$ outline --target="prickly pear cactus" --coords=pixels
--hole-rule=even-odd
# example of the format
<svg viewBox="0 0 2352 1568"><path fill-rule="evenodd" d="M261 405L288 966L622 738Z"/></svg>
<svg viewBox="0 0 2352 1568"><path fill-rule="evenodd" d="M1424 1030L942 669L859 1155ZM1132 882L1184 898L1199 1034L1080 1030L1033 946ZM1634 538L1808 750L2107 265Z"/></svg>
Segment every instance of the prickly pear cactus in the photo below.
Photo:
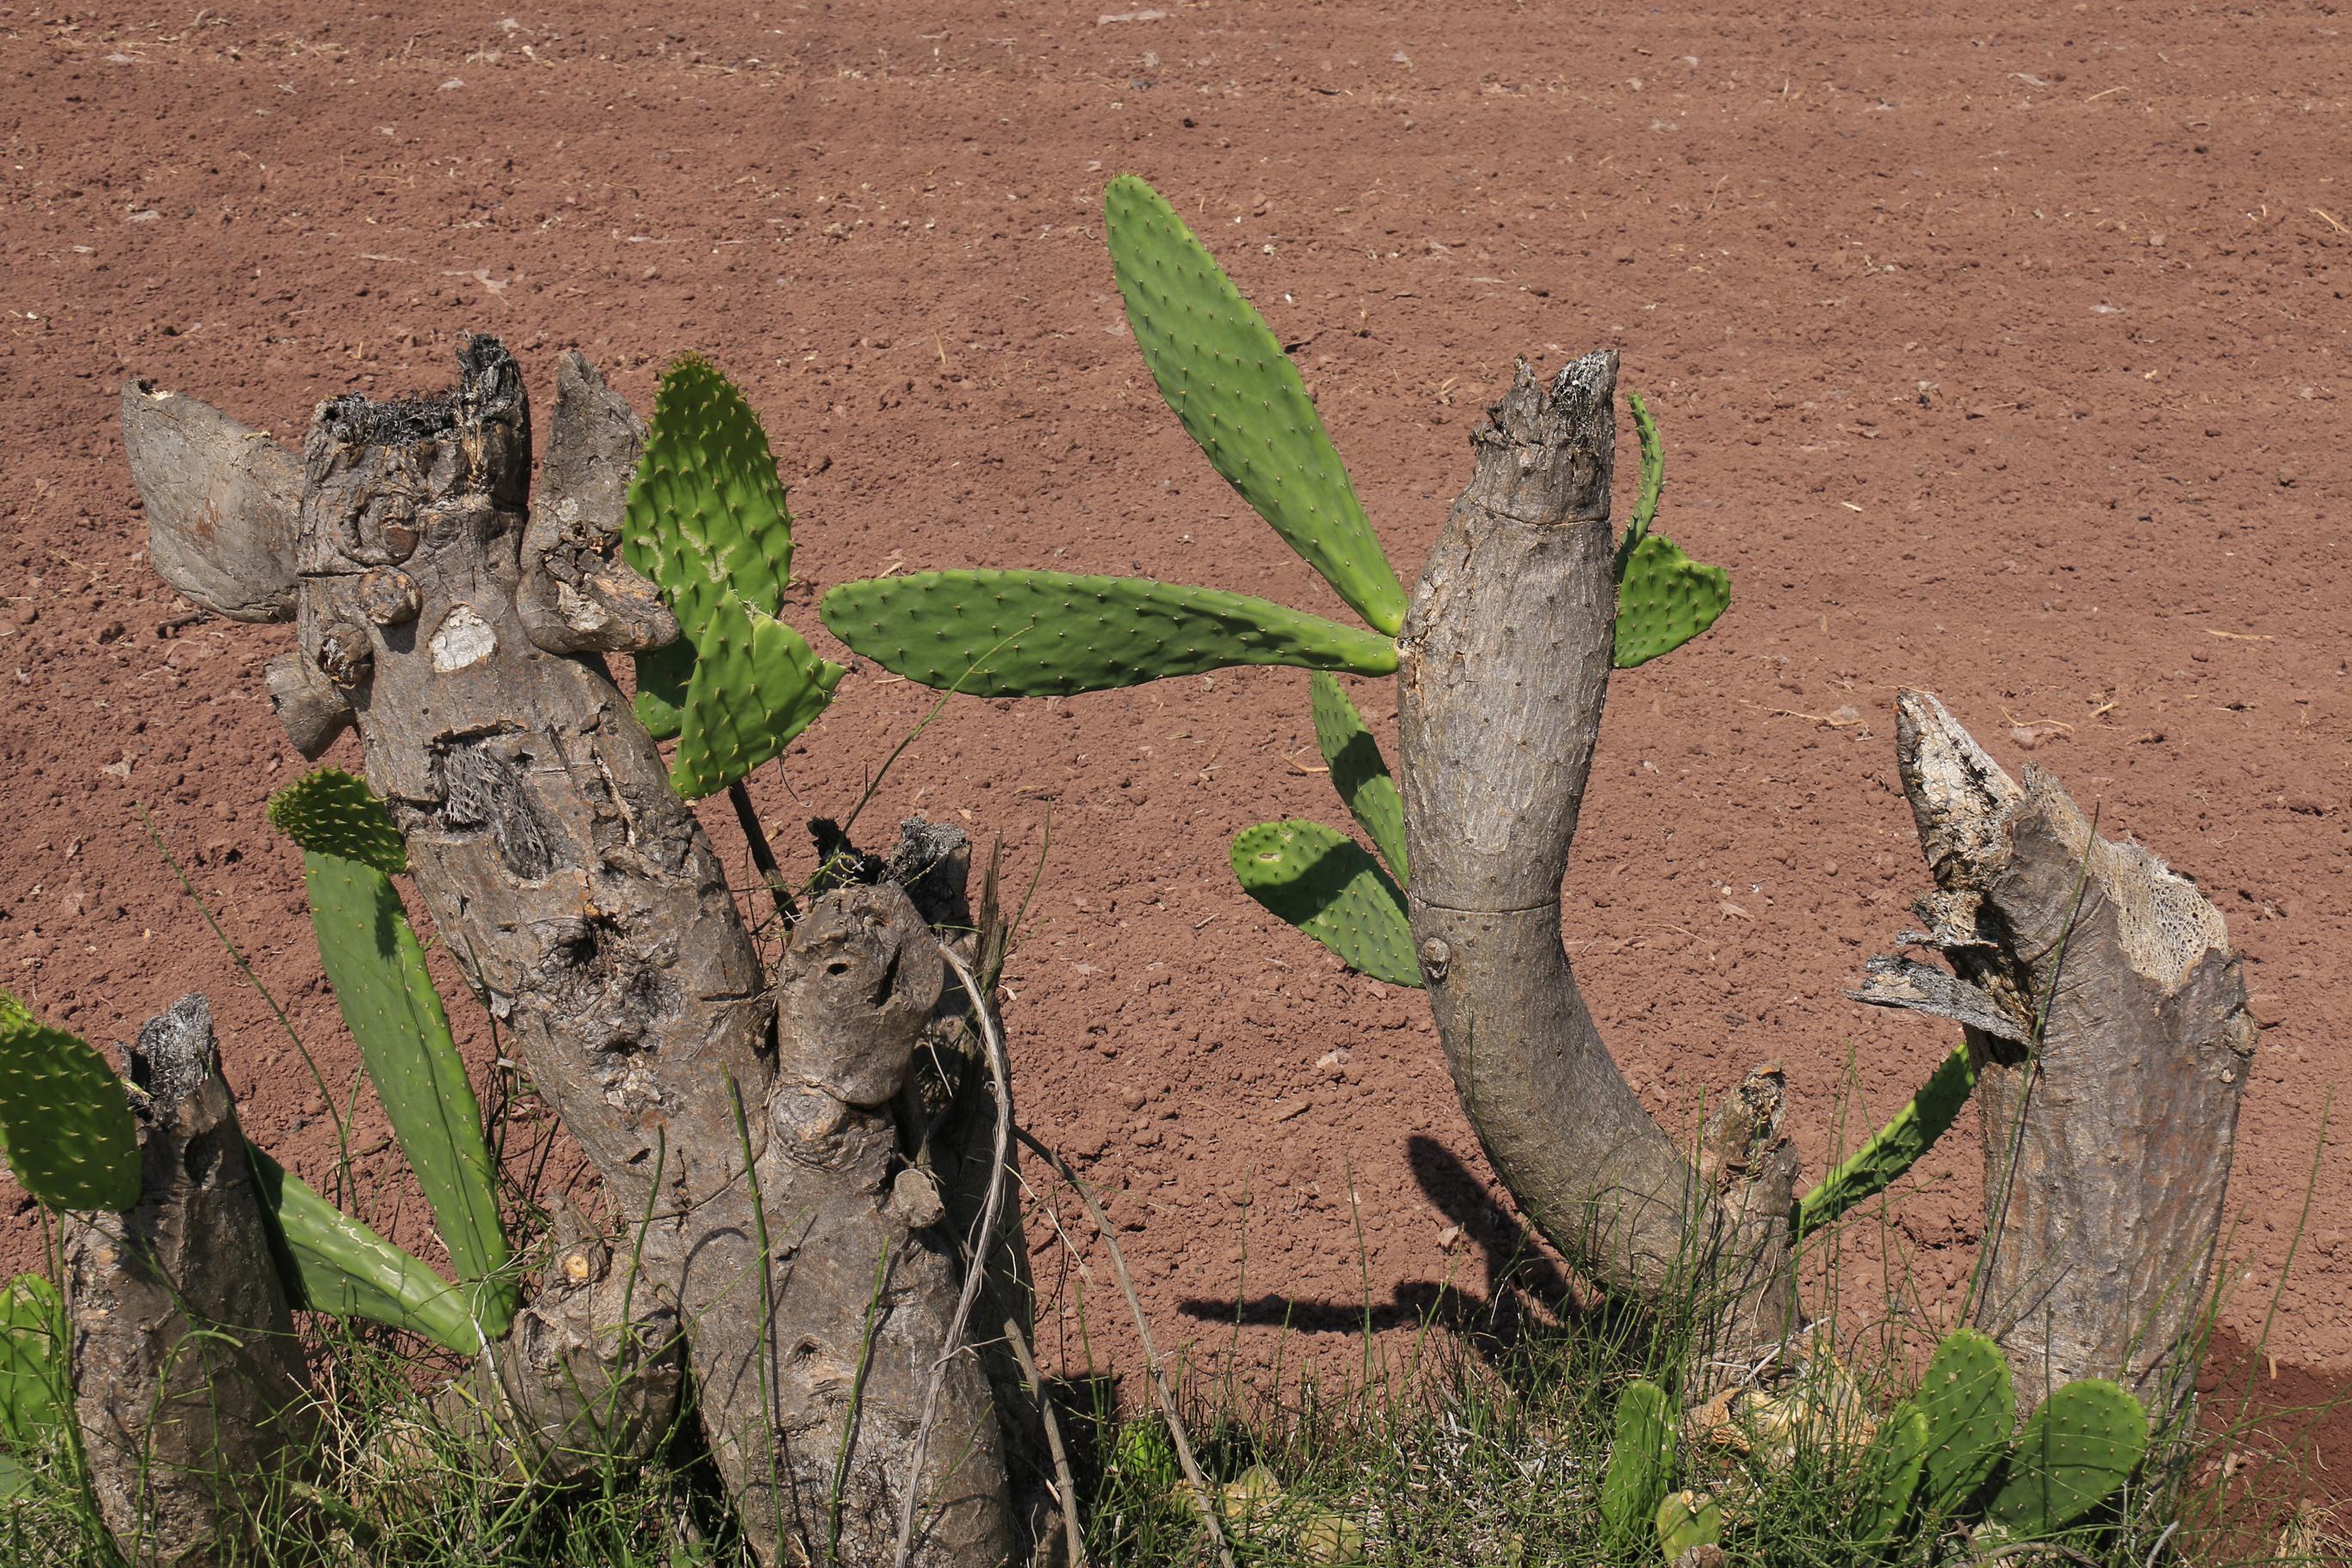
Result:
<svg viewBox="0 0 2352 1568"><path fill-rule="evenodd" d="M1671 1403L1664 1389L1645 1380L1636 1380L1624 1390L1617 1405L1610 1458L1601 1490L1601 1512L1604 1530L1614 1539L1628 1540L1656 1521L1674 1451L1675 1422Z"/></svg>
<svg viewBox="0 0 2352 1568"><path fill-rule="evenodd" d="M1106 237L1129 323L1161 395L1220 474L1373 628L1392 637L1402 627L1406 593L1382 552L1311 399L1280 342L1171 205L1139 177L1121 176L1109 182L1105 199Z"/></svg>
<svg viewBox="0 0 2352 1568"><path fill-rule="evenodd" d="M66 1385L62 1310L57 1288L41 1276L27 1274L16 1277L0 1292L0 1451L24 1452L38 1446L62 1417L71 1395Z"/></svg>
<svg viewBox="0 0 2352 1568"><path fill-rule="evenodd" d="M1237 835L1231 848L1231 867L1244 890L1275 915L1307 933L1359 972L1402 985L1419 986L1422 981L1402 891L1370 853L1351 839L1321 824L1303 820L1253 825Z"/></svg>
<svg viewBox="0 0 2352 1568"><path fill-rule="evenodd" d="M1906 1403L1887 1416L1866 1454L1854 1492L1853 1532L1856 1544L1874 1550L1893 1543L1910 1511L1931 1449L1928 1418L1916 1405Z"/></svg>
<svg viewBox="0 0 2352 1568"><path fill-rule="evenodd" d="M1641 479L1633 520L1621 542L1617 554L1618 596L1613 662L1618 668L1632 668L1671 651L1706 631L1728 605L1728 574L1721 568L1696 563L1652 526L1664 484L1664 447L1643 400L1629 392L1628 400L1640 441Z"/></svg>
<svg viewBox="0 0 2352 1568"><path fill-rule="evenodd" d="M444 1348L467 1357L480 1353L485 1341L464 1290L442 1279L427 1266L331 1204L263 1151L247 1142L256 1194L293 1305L337 1316L356 1317L419 1334Z"/></svg>
<svg viewBox="0 0 2352 1568"><path fill-rule="evenodd" d="M385 805L362 779L339 769L322 767L270 796L266 812L270 824L305 850L335 855L394 875L407 870L406 846Z"/></svg>
<svg viewBox="0 0 2352 1568"><path fill-rule="evenodd" d="M1655 1512L1654 1522L1659 1545L1667 1562L1672 1564L1695 1547L1719 1544L1724 1524L1720 1509L1713 1498L1685 1490L1670 1494L1662 1500Z"/></svg>
<svg viewBox="0 0 2352 1568"><path fill-rule="evenodd" d="M1987 1509L1987 1518L2024 1538L2044 1536L2073 1524L2123 1487L2139 1463L2146 1448L2147 1427L2145 1409L2130 1393L2106 1379L2085 1379L2069 1383L2054 1390L2029 1418L2011 1454L2000 1484Z"/></svg>
<svg viewBox="0 0 2352 1568"><path fill-rule="evenodd" d="M1934 1515L1954 1515L1979 1490L2007 1450L2015 1415L2014 1392L2008 1366L1996 1342L1973 1330L1960 1329L1945 1338L1935 1352L1916 1401L1927 1420L1929 1446L1926 1465L1925 1505Z"/></svg>
<svg viewBox="0 0 2352 1568"><path fill-rule="evenodd" d="M824 624L849 647L894 672L929 686L989 697L1068 694L1117 688L1237 665L1292 665L1370 675L1393 674L1398 659L1390 639L1252 597L1213 589L1053 572L954 570L850 583L833 588L820 605Z"/></svg>
<svg viewBox="0 0 2352 1568"><path fill-rule="evenodd" d="M1948 1055L1920 1090L1878 1132L1828 1173L1801 1202L1795 1226L1801 1237L1820 1228L1889 1186L1916 1163L1953 1123L1973 1090L1977 1074L1965 1044Z"/></svg>
<svg viewBox="0 0 2352 1568"><path fill-rule="evenodd" d="M1409 880L1401 795L1373 735L1334 677L1318 670L1311 678L1311 713L1318 743L1342 801L1370 838L1395 879L1401 884Z"/></svg>
<svg viewBox="0 0 2352 1568"><path fill-rule="evenodd" d="M141 1194L140 1151L125 1086L95 1050L77 1037L39 1024L17 999L0 992L0 1149L18 1182L34 1198L56 1211L122 1211L134 1207Z"/></svg>
<svg viewBox="0 0 2352 1568"><path fill-rule="evenodd" d="M716 792L782 751L828 704L844 669L819 658L780 616L791 567L791 517L765 434L740 392L706 361L688 355L669 368L657 394L646 447L627 499L623 532L624 559L659 587L681 626L678 642L637 658L638 715L656 738L679 741L671 782L688 799Z"/></svg>
<svg viewBox="0 0 2352 1568"><path fill-rule="evenodd" d="M417 941L396 892L382 870L340 856L311 851L305 853L305 879L321 963L398 1142L418 1180L453 1265L474 1299L474 1312L491 1339L503 1333L514 1312L518 1289L501 1223L494 1163L481 1127L481 1111Z"/></svg>

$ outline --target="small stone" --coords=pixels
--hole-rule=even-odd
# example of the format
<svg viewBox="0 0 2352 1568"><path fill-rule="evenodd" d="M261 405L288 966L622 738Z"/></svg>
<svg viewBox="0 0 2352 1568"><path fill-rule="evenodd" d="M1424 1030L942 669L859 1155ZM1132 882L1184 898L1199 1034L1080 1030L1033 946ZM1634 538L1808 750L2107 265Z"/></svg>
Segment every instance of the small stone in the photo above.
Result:
<svg viewBox="0 0 2352 1568"><path fill-rule="evenodd" d="M2283 998L2276 992L2259 991L2249 994L2246 1003L2248 1012L2259 1027L2265 1029L2273 1028L2286 1021L2287 1014Z"/></svg>

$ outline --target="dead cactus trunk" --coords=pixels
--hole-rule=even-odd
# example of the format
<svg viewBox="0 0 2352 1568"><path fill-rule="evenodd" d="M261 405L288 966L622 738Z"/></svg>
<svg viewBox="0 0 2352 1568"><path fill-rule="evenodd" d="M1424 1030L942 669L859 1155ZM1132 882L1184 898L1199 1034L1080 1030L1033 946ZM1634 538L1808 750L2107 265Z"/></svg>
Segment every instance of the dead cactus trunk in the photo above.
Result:
<svg viewBox="0 0 2352 1568"><path fill-rule="evenodd" d="M924 1473L908 1474L919 1412L959 1289L960 1265L937 1208L899 1202L900 1131L893 1110L944 983L932 932L894 884L829 893L802 914L777 976L765 975L716 857L598 652L653 647L677 632L651 589L617 558L621 508L643 427L576 354L565 359L538 508L530 508L530 431L520 373L495 341L472 337L461 350L459 384L441 396L386 405L348 395L321 405L305 447L291 587L300 646L271 667L272 695L297 746L313 756L355 723L372 786L390 803L436 927L508 1031L511 1049L601 1174L611 1208L643 1226L631 1239L645 1278L681 1325L701 1426L750 1539L767 1562L887 1562L904 1488L920 1489L915 1563L956 1568L1003 1562L1015 1550L1000 1421L975 1358L951 1357ZM134 386L124 394L130 430L165 420L196 436L129 443L180 466L139 473L142 496L213 495L237 453L190 400ZM186 504L150 505L153 528L180 528Z"/></svg>
<svg viewBox="0 0 2352 1568"><path fill-rule="evenodd" d="M2094 825L2048 773L2030 766L2021 785L2003 772L1932 695L1906 691L1898 698L1897 765L1938 890L1918 907L1929 930L1916 938L1943 952L1965 994L1985 1145L1985 1228L1973 1320L2005 1347L2023 1408L2073 1377L2115 1377L2162 1418L2193 1385L2194 1330L2206 1306L2242 1098L2257 1035L2220 910L2147 849L2095 837ZM1861 1000L1918 1007L1917 995L1953 989L1948 977L1906 986L1906 961L1879 960Z"/></svg>
<svg viewBox="0 0 2352 1568"><path fill-rule="evenodd" d="M1583 1003L1560 938L1560 892L1612 667L1616 541L1611 523L1616 356L1600 353L1577 361L1547 384L1523 361L1510 391L1474 432L1475 469L1427 563L1400 642L1400 775L1408 844L1411 921L1433 1014L1463 1103L1487 1154L1525 1214L1573 1263L1606 1286L1653 1300L1672 1289L1695 1289L1714 1302L1706 1356L1728 1361L1778 1346L1797 1321L1788 1232L1795 1158L1781 1132L1778 1072L1752 1074L1707 1127L1699 1170L1643 1107L1615 1066Z"/></svg>
<svg viewBox="0 0 2352 1568"><path fill-rule="evenodd" d="M125 1559L136 1568L207 1568L244 1560L269 1500L307 1464L316 1440L307 1365L277 1270L233 1100L218 1071L208 1002L194 994L149 1023L127 1055L141 1142L142 1194L138 1206L121 1215L68 1215L65 1226L66 1281L75 1405L100 1516Z"/></svg>

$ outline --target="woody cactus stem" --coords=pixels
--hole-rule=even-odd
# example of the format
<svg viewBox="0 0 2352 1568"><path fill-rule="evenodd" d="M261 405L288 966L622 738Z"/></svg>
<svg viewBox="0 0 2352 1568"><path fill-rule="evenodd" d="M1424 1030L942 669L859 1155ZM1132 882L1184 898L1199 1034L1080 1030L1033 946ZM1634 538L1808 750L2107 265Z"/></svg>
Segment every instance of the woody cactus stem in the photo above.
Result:
<svg viewBox="0 0 2352 1568"><path fill-rule="evenodd" d="M1531 1221L1577 1264L1611 1287L1650 1298L1696 1283L1717 1303L1711 1346L1719 1358L1779 1343L1795 1314L1787 1237L1793 1156L1780 1132L1778 1077L1754 1074L1708 1126L1700 1172L1643 1109L1618 1070L1584 1005L1559 937L1560 891L1612 669L1615 612L1614 541L1610 525L1617 358L1601 353L1577 361L1548 384L1522 362L1511 390L1474 432L1475 470L1427 563L1400 641L1400 739L1412 928L1437 1026L1465 1109L1498 1173Z"/></svg>
<svg viewBox="0 0 2352 1568"><path fill-rule="evenodd" d="M565 539L529 528L530 424L519 367L493 339L470 337L460 351L458 384L442 395L387 405L349 395L322 404L305 445L295 596L301 641L284 686L310 695L279 709L299 745L317 741L320 689L360 731L370 784L388 801L436 928L507 1027L513 1050L602 1177L608 1205L646 1224L630 1255L682 1328L702 1426L747 1538L762 1562L878 1562L888 1549L902 1487L919 1485L925 1504L914 1563L945 1568L1004 1561L1013 1551L1001 1438L983 1374L971 1357L954 1357L925 1474L907 1475L921 1376L937 1362L959 1282L950 1246L888 1203L889 1108L942 984L929 934L896 888L852 889L820 901L801 921L772 993L716 858L642 726L595 657L517 605L551 569L533 552L572 549L614 604L642 599L617 557L619 489L569 481L598 470L567 443L630 430L626 409L576 357L565 366L540 506L577 525ZM210 486L204 469L141 479Z"/></svg>

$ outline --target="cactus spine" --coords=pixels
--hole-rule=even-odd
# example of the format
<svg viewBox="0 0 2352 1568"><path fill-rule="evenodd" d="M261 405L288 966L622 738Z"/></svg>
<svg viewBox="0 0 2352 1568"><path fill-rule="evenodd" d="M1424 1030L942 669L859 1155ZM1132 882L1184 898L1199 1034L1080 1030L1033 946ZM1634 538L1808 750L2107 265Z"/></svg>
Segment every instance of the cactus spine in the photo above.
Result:
<svg viewBox="0 0 2352 1568"><path fill-rule="evenodd" d="M791 571L792 518L764 431L740 393L706 361L688 355L671 366L658 391L646 447L625 503L622 549L628 563L658 586L681 626L679 641L638 657L638 715L656 739L677 739L672 784L689 800L716 792L778 754L828 706L844 668L819 658L798 633L778 619Z"/></svg>
<svg viewBox="0 0 2352 1568"><path fill-rule="evenodd" d="M1656 1522L1657 1510L1664 1496L1675 1446L1675 1424L1670 1401L1663 1388L1645 1380L1635 1380L1621 1394L1615 1412L1612 1443L1601 1492L1601 1513L1604 1531L1611 1538L1627 1542Z"/></svg>

